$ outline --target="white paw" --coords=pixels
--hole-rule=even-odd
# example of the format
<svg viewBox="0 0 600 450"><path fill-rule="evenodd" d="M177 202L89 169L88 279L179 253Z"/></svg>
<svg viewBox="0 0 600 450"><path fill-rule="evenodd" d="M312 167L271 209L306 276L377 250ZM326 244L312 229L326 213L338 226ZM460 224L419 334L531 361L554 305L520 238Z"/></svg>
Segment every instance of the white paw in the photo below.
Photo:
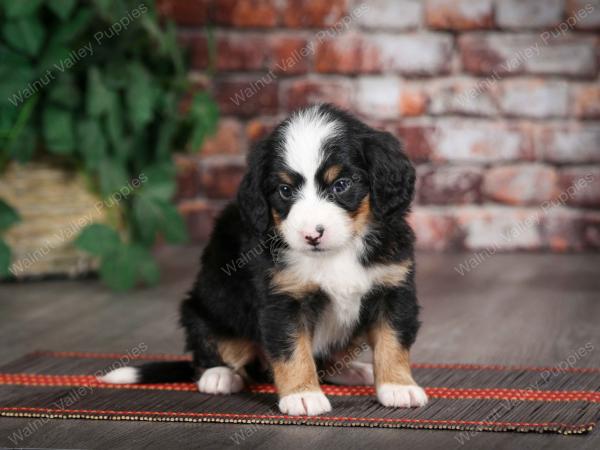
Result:
<svg viewBox="0 0 600 450"><path fill-rule="evenodd" d="M370 385L374 384L373 365L371 364L358 361L353 361L346 367L339 371L335 371L335 366L329 369L327 374L325 375L324 380L330 383L344 385Z"/></svg>
<svg viewBox="0 0 600 450"><path fill-rule="evenodd" d="M331 404L325 395L321 392L305 392L301 393L290 394L281 398L279 402L279 408L282 413L295 416L298 415L305 415L312 416L331 411Z"/></svg>
<svg viewBox="0 0 600 450"><path fill-rule="evenodd" d="M425 405L428 400L426 393L421 387L414 385L383 384L377 387L377 396L381 404L388 407L420 407Z"/></svg>
<svg viewBox="0 0 600 450"><path fill-rule="evenodd" d="M200 392L210 394L230 394L238 392L242 390L244 386L244 382L241 376L228 367L224 366L210 368L205 370L197 383L198 388Z"/></svg>

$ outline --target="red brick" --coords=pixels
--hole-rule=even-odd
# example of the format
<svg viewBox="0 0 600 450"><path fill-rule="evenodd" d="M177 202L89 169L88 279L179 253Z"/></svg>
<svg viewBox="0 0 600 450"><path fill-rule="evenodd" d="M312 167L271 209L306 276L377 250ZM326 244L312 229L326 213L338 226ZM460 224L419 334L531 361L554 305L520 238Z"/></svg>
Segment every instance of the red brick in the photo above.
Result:
<svg viewBox="0 0 600 450"><path fill-rule="evenodd" d="M588 166L586 167L577 167L565 168L560 171L560 176L559 181L561 191L559 195L558 200L568 205L573 206L596 208L600 207L600 166Z"/></svg>
<svg viewBox="0 0 600 450"><path fill-rule="evenodd" d="M376 72L379 68L379 56L375 48L366 40L361 35L349 33L332 39L325 40L316 45L315 68L316 72L329 73L343 73L347 74Z"/></svg>
<svg viewBox="0 0 600 450"><path fill-rule="evenodd" d="M278 85L274 78L267 73L258 78L250 78L231 80L218 80L214 89L216 97L221 113L229 115L240 116L253 116L257 114L275 114L278 109Z"/></svg>
<svg viewBox="0 0 600 450"><path fill-rule="evenodd" d="M254 143L263 138L273 131L279 122L279 119L273 117L269 118L260 117L262 118L250 119L247 124L245 130L247 138L250 143Z"/></svg>
<svg viewBox="0 0 600 450"><path fill-rule="evenodd" d="M345 109L350 109L352 105L352 97L354 93L352 81L344 78L340 79L318 79L304 78L291 81L284 85L284 94L286 109L288 111L293 111L299 108L320 102L331 102Z"/></svg>
<svg viewBox="0 0 600 450"><path fill-rule="evenodd" d="M600 249L600 212L596 211L585 211L558 207L547 210L542 223L541 233L545 247L556 252L596 250Z"/></svg>
<svg viewBox="0 0 600 450"><path fill-rule="evenodd" d="M176 200L187 199L196 197L200 190L200 173L198 160L192 156L183 155L177 154L174 158L177 169L177 189L175 197Z"/></svg>
<svg viewBox="0 0 600 450"><path fill-rule="evenodd" d="M584 212L582 217L583 227L583 239L585 248L589 250L600 250L600 212L596 211L590 211L588 212Z"/></svg>
<svg viewBox="0 0 600 450"><path fill-rule="evenodd" d="M597 83L579 84L572 85L571 90L571 100L570 104L571 110L571 114L579 118L600 118L600 84L596 82Z"/></svg>
<svg viewBox="0 0 600 450"><path fill-rule="evenodd" d="M318 72L329 73L345 73L349 74L360 73L393 72L409 75L431 75L448 73L450 67L452 44L452 40L449 35L428 33L422 34L404 35L375 34L364 36L353 33L323 41L317 48L315 59L315 67Z"/></svg>
<svg viewBox="0 0 600 450"><path fill-rule="evenodd" d="M370 29L383 29L397 31L415 29L421 25L422 19L422 4L421 0L371 0L367 3L364 3L365 9L359 14L357 13L357 21L362 27Z"/></svg>
<svg viewBox="0 0 600 450"><path fill-rule="evenodd" d="M235 196L237 189L245 171L245 157L214 157L201 160L200 177L200 185L201 193L208 198L213 199L230 199Z"/></svg>
<svg viewBox="0 0 600 450"><path fill-rule="evenodd" d="M157 0L157 9L160 15L172 19L178 24L188 26L203 25L208 22L210 5L211 1L209 0Z"/></svg>
<svg viewBox="0 0 600 450"><path fill-rule="evenodd" d="M563 35L555 39L550 36L546 36L544 31L541 35L531 34L468 33L459 37L459 46L463 67L468 72L484 75L490 75L492 79L497 79L506 74L520 74L525 73L545 75L564 75L576 77L594 77L597 72L597 66L595 46L596 42L594 38L589 36Z"/></svg>
<svg viewBox="0 0 600 450"><path fill-rule="evenodd" d="M575 29L590 30L596 30L600 29L600 1L596 0L567 0L567 13L568 17L565 21L568 25L574 24Z"/></svg>
<svg viewBox="0 0 600 450"><path fill-rule="evenodd" d="M285 26L293 28L322 27L330 26L336 24L341 18L347 14L347 0L331 0L327 1L317 0L287 0L285 9L283 15L283 19Z"/></svg>
<svg viewBox="0 0 600 450"><path fill-rule="evenodd" d="M196 31L178 32L178 41L181 47L182 47L188 51L190 56L190 64L193 69L200 70L206 69L209 65L209 51L208 42L204 33Z"/></svg>
<svg viewBox="0 0 600 450"><path fill-rule="evenodd" d="M270 43L271 61L270 66L276 73L289 75L306 73L314 51L308 44L307 40L303 38L287 36L271 36Z"/></svg>
<svg viewBox="0 0 600 450"><path fill-rule="evenodd" d="M220 71L246 71L261 70L267 67L268 53L264 51L267 45L267 40L262 34L233 34L229 33L217 37L216 60L216 68Z"/></svg>
<svg viewBox="0 0 600 450"><path fill-rule="evenodd" d="M576 124L572 125L550 125L542 127L536 134L535 142L537 157L543 160L558 163L577 163L600 162L600 125L596 124Z"/></svg>
<svg viewBox="0 0 600 450"><path fill-rule="evenodd" d="M521 165L511 165L490 168L484 175L483 192L488 199L499 202L514 205L539 205L554 198L558 194L557 185L558 178L555 168L538 164L525 164Z"/></svg>
<svg viewBox="0 0 600 450"><path fill-rule="evenodd" d="M501 110L505 115L515 117L549 118L554 117L566 117L568 110L568 87L567 82L539 79L528 79L506 80L501 83L498 90L498 102Z"/></svg>
<svg viewBox="0 0 600 450"><path fill-rule="evenodd" d="M419 203L424 204L437 204L441 205L452 204L458 204L479 203L481 198L482 168L471 166L419 166L418 171L417 198Z"/></svg>
<svg viewBox="0 0 600 450"><path fill-rule="evenodd" d="M494 116L498 114L498 109L496 105L496 83L490 83L485 79L459 78L445 78L427 84L427 89L429 101L429 113L435 115L450 115L455 114L481 116Z"/></svg>
<svg viewBox="0 0 600 450"><path fill-rule="evenodd" d="M244 28L245 27L273 27L278 24L279 13L276 0L215 0L213 14L213 21L217 24Z"/></svg>
<svg viewBox="0 0 600 450"><path fill-rule="evenodd" d="M403 144L404 149L414 163L419 163L429 161L432 150L430 140L434 132L433 127L425 125L402 125L397 127L395 134L399 137Z"/></svg>
<svg viewBox="0 0 600 450"><path fill-rule="evenodd" d="M216 132L205 140L199 152L202 157L218 155L235 155L244 153L245 150L242 146L242 126L238 120L230 118L222 118L219 122Z"/></svg>
<svg viewBox="0 0 600 450"><path fill-rule="evenodd" d="M418 249L440 251L461 249L464 237L455 220L449 213L432 208L422 207L417 206L413 210L408 219L416 235L416 245Z"/></svg>
<svg viewBox="0 0 600 450"><path fill-rule="evenodd" d="M355 107L358 112L368 117L378 119L392 119L400 116L405 117L422 115L426 110L427 102L427 98L424 92L418 87L409 83L401 83L396 77L360 77L357 82L355 99Z"/></svg>
<svg viewBox="0 0 600 450"><path fill-rule="evenodd" d="M498 206L476 207L465 206L456 210L456 219L465 237L465 245L468 250L482 250L492 254L498 251L509 250L534 250L542 248L542 239L540 231L543 215L539 209L534 209L503 207Z"/></svg>
<svg viewBox="0 0 600 450"><path fill-rule="evenodd" d="M507 126L500 123L462 120L439 121L431 138L432 146L432 159L438 161L483 162L494 162L527 159L533 159L533 151L528 130L512 126Z"/></svg>
<svg viewBox="0 0 600 450"><path fill-rule="evenodd" d="M493 4L492 0L427 0L426 5L426 20L427 24L430 28L439 29L460 30L492 28L493 24Z"/></svg>
<svg viewBox="0 0 600 450"><path fill-rule="evenodd" d="M558 25L562 21L564 0L502 0L496 3L496 21L499 27L504 28L515 29L545 28Z"/></svg>
<svg viewBox="0 0 600 450"><path fill-rule="evenodd" d="M212 201L204 199L196 199L192 200L185 200L179 204L178 209L183 216L187 226L191 240L195 243L205 243L208 239L212 231L215 219L220 212L225 207L225 202L221 201Z"/></svg>

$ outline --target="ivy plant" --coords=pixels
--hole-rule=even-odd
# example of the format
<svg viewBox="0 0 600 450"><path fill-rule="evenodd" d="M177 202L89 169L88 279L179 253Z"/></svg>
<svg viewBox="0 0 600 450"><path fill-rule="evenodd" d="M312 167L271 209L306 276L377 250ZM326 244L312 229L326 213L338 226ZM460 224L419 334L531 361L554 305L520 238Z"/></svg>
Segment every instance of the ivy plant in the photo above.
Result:
<svg viewBox="0 0 600 450"><path fill-rule="evenodd" d="M158 235L173 244L186 241L185 223L172 201L175 190L175 169L171 152L197 149L207 135L214 131L218 118L217 106L205 92L197 92L189 99L187 95L193 90L188 80L185 58L177 41L174 24L159 18L153 0L30 0L24 1L0 0L0 170L10 161L25 163L39 157L51 158L68 163L84 173L92 189L105 199L111 220L108 224L92 224L82 230L75 243L77 247L100 259L100 276L110 287L120 290L130 289L141 282L152 284L158 281L159 271L150 251ZM11 258L9 246L1 238L1 234L20 219L15 210L0 198L0 276L8 275Z"/></svg>

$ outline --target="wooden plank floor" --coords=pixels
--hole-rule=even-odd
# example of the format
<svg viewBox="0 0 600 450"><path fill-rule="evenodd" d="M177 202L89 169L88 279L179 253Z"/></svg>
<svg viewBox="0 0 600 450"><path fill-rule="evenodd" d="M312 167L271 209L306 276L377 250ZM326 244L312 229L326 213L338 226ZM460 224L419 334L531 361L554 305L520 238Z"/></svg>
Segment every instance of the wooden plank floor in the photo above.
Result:
<svg viewBox="0 0 600 450"><path fill-rule="evenodd" d="M418 258L418 283L423 312L423 328L413 352L415 362L450 362L544 365L557 365L590 342L595 350L575 364L580 367L600 367L600 255L509 254L492 256L471 272L461 275L453 268L470 255L421 254ZM143 343L148 347L148 353L178 353L182 347L182 335L177 326L177 305L193 279L199 249L168 248L160 251L165 273L164 282L158 287L125 294L111 293L94 280L76 281L52 281L0 285L0 365L34 349L125 352ZM34 434L16 444L21 447L66 448L204 448L388 448L464 449L473 448L569 448L600 449L600 431L581 437L504 433L478 433L461 444L458 431L442 431L328 428L295 426L266 426L123 422L65 421L47 421ZM27 426L30 420L2 418L0 422L0 446L15 447L8 437ZM234 432L244 431L249 435L238 444L233 441Z"/></svg>

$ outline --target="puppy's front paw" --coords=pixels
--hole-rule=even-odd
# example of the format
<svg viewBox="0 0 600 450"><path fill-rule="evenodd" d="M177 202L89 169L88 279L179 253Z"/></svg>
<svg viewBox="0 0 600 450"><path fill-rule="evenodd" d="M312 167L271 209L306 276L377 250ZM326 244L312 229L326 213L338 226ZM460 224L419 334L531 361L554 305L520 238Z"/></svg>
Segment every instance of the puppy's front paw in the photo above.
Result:
<svg viewBox="0 0 600 450"><path fill-rule="evenodd" d="M427 395L421 387L413 385L384 384L377 387L377 396L380 403L385 406L390 407L420 407L425 405L428 401Z"/></svg>
<svg viewBox="0 0 600 450"><path fill-rule="evenodd" d="M281 398L279 402L279 408L282 413L295 416L298 415L306 415L311 416L320 414L331 411L331 404L325 395L321 392L303 392L301 393L290 394Z"/></svg>
<svg viewBox="0 0 600 450"><path fill-rule="evenodd" d="M241 376L228 367L222 366L216 367L210 368L204 371L197 384L199 391L203 393L212 394L230 394L238 392L242 390L245 385Z"/></svg>

